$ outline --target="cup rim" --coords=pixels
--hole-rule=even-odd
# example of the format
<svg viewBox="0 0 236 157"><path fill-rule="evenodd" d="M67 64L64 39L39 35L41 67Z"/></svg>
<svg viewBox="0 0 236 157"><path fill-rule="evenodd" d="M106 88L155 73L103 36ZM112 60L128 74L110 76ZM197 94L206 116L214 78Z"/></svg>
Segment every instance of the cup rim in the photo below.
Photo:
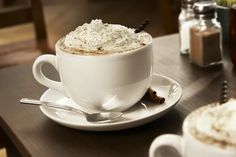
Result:
<svg viewBox="0 0 236 157"><path fill-rule="evenodd" d="M59 52L70 56L84 58L109 58L120 57L118 56L122 57L132 55L137 53L141 50L145 49L151 46L152 46L153 42L153 38L152 37L149 33L147 33L150 39L148 43L145 45L141 47L134 49L125 51L121 53L114 53L102 55L87 55L75 54L68 52L68 53L63 51L66 51L58 47L58 45L60 41L64 39L66 37L61 38L57 41L55 45L56 53L58 53Z"/></svg>

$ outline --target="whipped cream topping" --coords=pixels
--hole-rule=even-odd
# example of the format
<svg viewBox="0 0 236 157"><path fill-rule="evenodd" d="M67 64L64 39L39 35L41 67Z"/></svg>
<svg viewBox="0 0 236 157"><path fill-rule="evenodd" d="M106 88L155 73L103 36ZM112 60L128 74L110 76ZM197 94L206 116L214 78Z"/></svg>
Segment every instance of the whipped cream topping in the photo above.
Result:
<svg viewBox="0 0 236 157"><path fill-rule="evenodd" d="M92 20L91 23L86 23L81 26L78 27L67 35L66 36L64 40L64 46L74 51L73 53L79 52L81 50L84 52L90 53L94 52L99 53L118 53L139 48L142 47L150 42L151 38L151 37L148 33L142 32L138 33L134 33L135 29L128 28L124 26L116 24L110 24L104 23L100 20L96 19L98 20Z"/></svg>
<svg viewBox="0 0 236 157"><path fill-rule="evenodd" d="M202 111L196 118L195 125L196 129L199 133L204 135L208 137L210 137L216 141L231 145L232 146L236 146L236 100L234 99L222 105L218 105L214 107L209 107Z"/></svg>

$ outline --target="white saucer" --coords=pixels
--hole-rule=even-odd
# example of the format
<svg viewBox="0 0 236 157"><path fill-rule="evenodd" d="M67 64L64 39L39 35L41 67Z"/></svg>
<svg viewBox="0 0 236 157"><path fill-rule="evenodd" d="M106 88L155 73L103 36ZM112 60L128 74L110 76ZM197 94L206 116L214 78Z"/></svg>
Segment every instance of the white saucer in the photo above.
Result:
<svg viewBox="0 0 236 157"><path fill-rule="evenodd" d="M97 131L105 131L120 130L134 127L139 126L152 121L158 118L169 111L180 99L182 94L182 88L177 82L172 79L165 76L159 75L154 73L153 76L151 86L153 89L157 91L157 94L166 98L165 104L156 104L152 102L145 100L140 101L128 110L124 112L123 118L115 122L109 123L93 123L87 122L83 116L77 113L75 113L58 109L54 109L41 106L40 108L43 113L49 118L54 121L64 126L68 127L82 130ZM48 89L41 97L40 100L47 101L56 102L56 103L69 105L74 107L78 107L72 100L66 97L60 93L52 89Z"/></svg>

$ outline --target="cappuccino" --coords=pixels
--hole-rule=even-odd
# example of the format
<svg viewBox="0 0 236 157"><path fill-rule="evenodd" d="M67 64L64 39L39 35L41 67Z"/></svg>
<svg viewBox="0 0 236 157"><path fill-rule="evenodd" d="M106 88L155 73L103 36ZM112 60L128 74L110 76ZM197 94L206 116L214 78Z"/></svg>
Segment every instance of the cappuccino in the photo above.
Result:
<svg viewBox="0 0 236 157"><path fill-rule="evenodd" d="M187 120L189 125L188 126L192 135L199 140L207 144L213 145L217 146L221 148L232 149L236 150L236 100L232 100L222 105L216 104L214 104L202 107L199 109L190 114L190 115Z"/></svg>
<svg viewBox="0 0 236 157"><path fill-rule="evenodd" d="M144 95L150 86L151 82L153 66L153 46L152 37L148 34L144 32L134 34L134 29L130 29L120 25L103 24L101 20L93 20L91 23L80 26L77 29L58 41L55 46L56 51L56 55L42 55L36 59L33 65L33 73L36 80L43 85L47 87L55 90L63 94L73 100L83 110L91 113L95 112L114 111L124 111L136 104ZM49 79L42 72L42 64L48 63L54 66L59 73L61 82L57 82Z"/></svg>
<svg viewBox="0 0 236 157"><path fill-rule="evenodd" d="M228 102L224 104L220 105L216 103L204 106L192 112L184 121L182 129L183 129L183 136L168 134L162 135L156 138L152 143L150 147L149 152L150 157L156 157L156 152L160 147L165 146L170 146L176 149L180 153L182 157L236 157L236 99L233 99Z"/></svg>
<svg viewBox="0 0 236 157"><path fill-rule="evenodd" d="M74 31L71 32L59 41L57 45L65 52L74 54L87 55L101 55L121 53L128 52L132 50L138 49L145 46L150 42L152 38L149 34L145 32L135 33L135 29L130 28L117 24L110 24L104 23L100 20L92 20L91 23L86 23L81 26L77 27Z"/></svg>

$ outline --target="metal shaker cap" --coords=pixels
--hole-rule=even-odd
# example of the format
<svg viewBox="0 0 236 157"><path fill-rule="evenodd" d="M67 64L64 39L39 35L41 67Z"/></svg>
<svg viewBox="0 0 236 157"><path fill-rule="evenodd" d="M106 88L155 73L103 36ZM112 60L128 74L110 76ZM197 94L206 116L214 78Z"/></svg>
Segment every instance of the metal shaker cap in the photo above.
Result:
<svg viewBox="0 0 236 157"><path fill-rule="evenodd" d="M193 6L194 13L199 15L214 14L216 11L216 7L217 5L215 1L203 1L199 2L196 2Z"/></svg>
<svg viewBox="0 0 236 157"><path fill-rule="evenodd" d="M189 8L192 8L194 3L198 1L199 0L182 0L181 2L182 8L187 8L185 9Z"/></svg>

